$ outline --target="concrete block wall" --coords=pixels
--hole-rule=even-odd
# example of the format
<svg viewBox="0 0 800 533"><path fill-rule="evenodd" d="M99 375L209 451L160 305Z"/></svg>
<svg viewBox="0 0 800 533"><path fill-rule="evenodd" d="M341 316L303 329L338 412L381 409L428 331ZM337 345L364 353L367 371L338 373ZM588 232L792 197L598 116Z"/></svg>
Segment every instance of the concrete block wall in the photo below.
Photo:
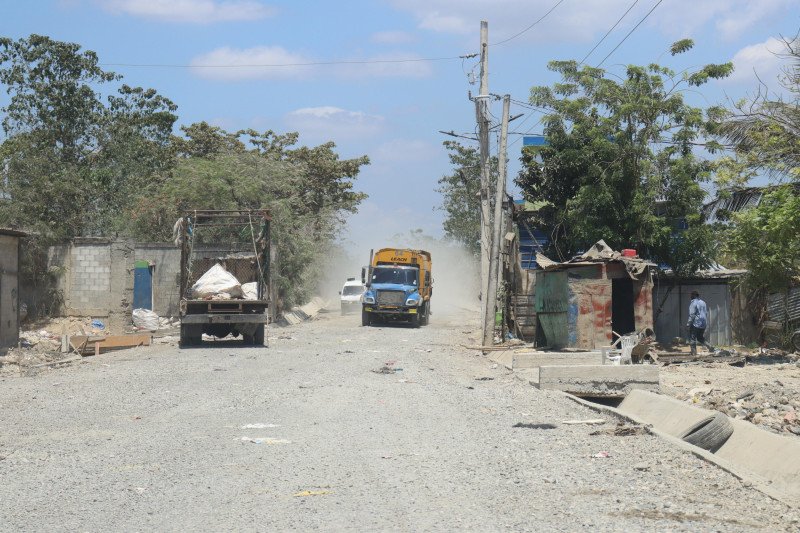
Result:
<svg viewBox="0 0 800 533"><path fill-rule="evenodd" d="M18 279L19 261L18 253L20 237L12 235L4 235L0 233L0 355L6 348L14 346L18 342L19 322L18 306L19 302L19 283Z"/></svg>
<svg viewBox="0 0 800 533"><path fill-rule="evenodd" d="M121 240L115 241L96 239L77 239L70 243L52 247L48 255L51 268L55 266L60 273L57 286L64 294L64 305L63 314L69 316L89 316L103 318L110 330L118 332L130 327L131 323L134 275L134 264L136 260L148 260L154 264L153 281L154 311L161 316L177 316L179 307L179 281L180 251L171 243L136 243Z"/></svg>
<svg viewBox="0 0 800 533"><path fill-rule="evenodd" d="M105 315L110 303L111 292L111 248L109 243L95 243L89 244L77 243L72 246L70 253L69 276L69 298L65 298L68 309L81 310L78 314L91 315Z"/></svg>

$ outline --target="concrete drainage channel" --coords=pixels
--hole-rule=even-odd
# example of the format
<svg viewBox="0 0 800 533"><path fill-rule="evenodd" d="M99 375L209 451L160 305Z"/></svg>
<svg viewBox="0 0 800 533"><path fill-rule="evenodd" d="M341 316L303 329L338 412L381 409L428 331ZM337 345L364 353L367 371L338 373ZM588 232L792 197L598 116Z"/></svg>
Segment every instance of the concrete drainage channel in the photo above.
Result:
<svg viewBox="0 0 800 533"><path fill-rule="evenodd" d="M800 507L800 439L781 436L762 429L747 421L732 419L719 412L700 408L660 394L659 366L653 365L631 365L615 366L598 364L599 354L589 352L579 356L553 353L527 354L497 354L494 359L514 371L515 376L540 389L556 391L589 408L646 427L648 431L668 441L674 445L718 466L771 497L793 507ZM568 361L578 364L562 364Z"/></svg>
<svg viewBox="0 0 800 533"><path fill-rule="evenodd" d="M717 465L771 497L793 507L800 507L800 440L771 433L743 420L731 419L722 413L699 408L651 391L633 390L622 399L601 398L593 397L582 398L566 392L561 392L567 397L598 412L603 412L630 422L646 426L648 431L701 458Z"/></svg>

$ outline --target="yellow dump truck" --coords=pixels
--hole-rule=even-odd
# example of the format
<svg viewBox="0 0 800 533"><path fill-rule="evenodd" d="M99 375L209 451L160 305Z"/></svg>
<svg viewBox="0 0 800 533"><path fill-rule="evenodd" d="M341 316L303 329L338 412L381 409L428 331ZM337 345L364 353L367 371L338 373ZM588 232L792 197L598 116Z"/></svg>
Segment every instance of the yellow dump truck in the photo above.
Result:
<svg viewBox="0 0 800 533"><path fill-rule="evenodd" d="M362 297L362 326L368 326L377 321L399 320L408 320L414 328L428 324L431 311L430 302L433 286L433 280L431 266L431 253L422 250L383 248L376 253L370 252L370 264L362 270L362 283L367 287Z"/></svg>

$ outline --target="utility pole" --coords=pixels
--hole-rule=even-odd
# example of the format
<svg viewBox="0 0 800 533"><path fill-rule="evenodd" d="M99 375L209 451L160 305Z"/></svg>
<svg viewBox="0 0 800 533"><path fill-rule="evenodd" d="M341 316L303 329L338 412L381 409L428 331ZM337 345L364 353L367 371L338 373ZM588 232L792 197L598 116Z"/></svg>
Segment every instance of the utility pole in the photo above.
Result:
<svg viewBox="0 0 800 533"><path fill-rule="evenodd" d="M500 263L500 243L502 228L502 207L505 190L506 170L506 153L508 122L510 103L510 96L506 95L503 100L503 113L502 117L500 147L498 157L498 174L494 196L494 207L493 224L491 236L489 275L486 300L487 306L486 313L487 321L484 333L484 346L492 345L497 301L497 294L499 285Z"/></svg>
<svg viewBox="0 0 800 533"><path fill-rule="evenodd" d="M504 95L503 100L503 110L501 124L500 142L498 158L498 174L494 196L494 205L493 228L491 246L489 284L487 303L492 319L492 324L489 343L494 339L491 338L494 328L494 318L496 309L504 308L499 304L498 291L501 286L502 273L501 250L503 223L503 204L505 196L507 173L507 138L510 108L510 95ZM484 335L484 346L490 345L486 343L486 335Z"/></svg>
<svg viewBox="0 0 800 533"><path fill-rule="evenodd" d="M489 346L493 343L494 320L494 296L489 293L490 275L490 219L489 188L490 184L489 129L489 118L488 107L489 103L488 74L488 21L481 21L480 32L480 90L478 95L474 98L476 107L476 118L479 130L481 177L480 197L481 201L481 222L480 226L481 238L481 317L483 332L483 346Z"/></svg>

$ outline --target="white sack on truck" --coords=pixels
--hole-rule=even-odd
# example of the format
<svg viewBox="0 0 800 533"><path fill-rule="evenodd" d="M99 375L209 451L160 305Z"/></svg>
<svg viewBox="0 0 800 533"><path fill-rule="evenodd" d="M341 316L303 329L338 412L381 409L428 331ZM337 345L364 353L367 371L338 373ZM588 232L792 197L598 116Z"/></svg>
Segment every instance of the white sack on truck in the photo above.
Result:
<svg viewBox="0 0 800 533"><path fill-rule="evenodd" d="M258 300L258 282L251 282L249 283L242 284L243 295L244 299L249 300Z"/></svg>
<svg viewBox="0 0 800 533"><path fill-rule="evenodd" d="M234 299L243 297L242 287L238 280L220 264L218 263L212 267L195 282L191 289L192 297L196 299L206 299L213 298L224 294L224 299Z"/></svg>

